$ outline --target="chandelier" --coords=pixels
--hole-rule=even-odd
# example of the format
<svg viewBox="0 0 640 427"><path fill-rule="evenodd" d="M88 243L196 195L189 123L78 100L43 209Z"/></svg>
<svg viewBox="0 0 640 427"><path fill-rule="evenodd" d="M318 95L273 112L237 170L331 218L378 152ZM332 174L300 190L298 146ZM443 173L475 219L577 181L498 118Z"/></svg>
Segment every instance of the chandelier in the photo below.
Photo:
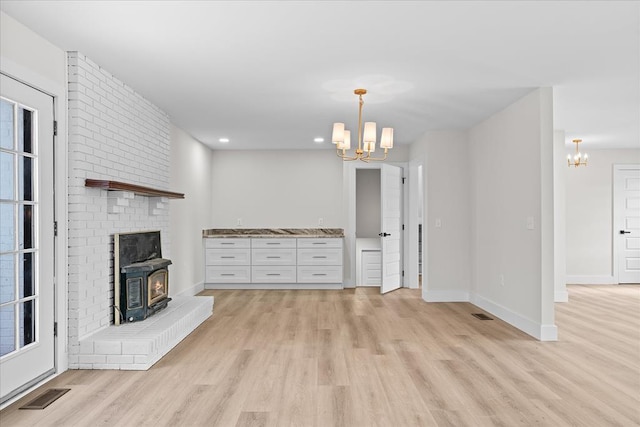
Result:
<svg viewBox="0 0 640 427"><path fill-rule="evenodd" d="M365 122L363 130L362 121L363 96L367 93L367 89L355 89L354 94L359 96L358 131L358 145L355 151L355 155L346 154L351 147L351 139L350 131L345 129L344 123L333 123L332 143L336 145L337 151L337 155L346 161L360 160L365 162L374 161L381 161L385 160L389 149L393 148L393 128L383 128L380 143L380 148L384 149L384 157L372 157L371 153L375 152L376 138L376 122Z"/></svg>
<svg viewBox="0 0 640 427"><path fill-rule="evenodd" d="M575 153L573 156L570 154L567 155L568 166L570 167L572 166L577 167L582 165L586 166L588 161L588 154L584 153L584 154L579 151L579 143L583 141L580 139L575 139L571 141L576 144Z"/></svg>

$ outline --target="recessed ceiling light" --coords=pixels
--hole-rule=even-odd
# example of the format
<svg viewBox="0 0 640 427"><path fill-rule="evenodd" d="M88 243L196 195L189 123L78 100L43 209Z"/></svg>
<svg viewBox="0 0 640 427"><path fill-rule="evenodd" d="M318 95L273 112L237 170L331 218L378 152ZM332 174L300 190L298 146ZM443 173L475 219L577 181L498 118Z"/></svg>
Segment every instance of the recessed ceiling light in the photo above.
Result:
<svg viewBox="0 0 640 427"><path fill-rule="evenodd" d="M320 143L324 142L324 138L320 137L316 137L315 139L314 137L314 142L319 143Z"/></svg>
<svg viewBox="0 0 640 427"><path fill-rule="evenodd" d="M221 143L229 143L230 139L229 141L229 138L220 138L219 141Z"/></svg>

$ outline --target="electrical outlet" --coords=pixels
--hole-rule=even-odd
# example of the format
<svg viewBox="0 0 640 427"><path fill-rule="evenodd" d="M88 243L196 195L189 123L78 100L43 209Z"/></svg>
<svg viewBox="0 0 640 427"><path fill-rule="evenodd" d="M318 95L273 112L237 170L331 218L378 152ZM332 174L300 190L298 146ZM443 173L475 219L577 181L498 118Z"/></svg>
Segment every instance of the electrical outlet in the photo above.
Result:
<svg viewBox="0 0 640 427"><path fill-rule="evenodd" d="M324 225L324 221L322 217L318 219L318 224L319 226L323 226Z"/></svg>
<svg viewBox="0 0 640 427"><path fill-rule="evenodd" d="M242 226L242 218L238 218L237 221L237 226Z"/></svg>
<svg viewBox="0 0 640 427"><path fill-rule="evenodd" d="M437 228L441 228L442 224L442 222L440 218L437 218L435 221L435 227Z"/></svg>

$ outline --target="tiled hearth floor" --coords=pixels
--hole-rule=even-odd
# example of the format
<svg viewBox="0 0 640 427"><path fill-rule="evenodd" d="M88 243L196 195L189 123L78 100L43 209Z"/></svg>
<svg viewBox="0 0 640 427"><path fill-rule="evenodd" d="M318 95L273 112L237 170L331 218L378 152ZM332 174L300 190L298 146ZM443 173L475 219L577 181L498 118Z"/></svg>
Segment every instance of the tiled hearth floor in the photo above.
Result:
<svg viewBox="0 0 640 427"><path fill-rule="evenodd" d="M210 296L194 296L190 297L176 297L169 304L167 308L140 322L127 323L117 326L112 325L80 341L80 351L77 368L82 369L147 370L174 347L212 314L214 298Z"/></svg>

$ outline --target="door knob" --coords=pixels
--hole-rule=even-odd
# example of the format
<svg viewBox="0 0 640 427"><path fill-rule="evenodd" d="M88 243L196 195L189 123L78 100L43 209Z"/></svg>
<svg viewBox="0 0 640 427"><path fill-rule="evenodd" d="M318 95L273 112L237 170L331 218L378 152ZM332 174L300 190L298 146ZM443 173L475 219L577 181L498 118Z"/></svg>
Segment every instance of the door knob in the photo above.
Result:
<svg viewBox="0 0 640 427"><path fill-rule="evenodd" d="M390 233L382 232L378 234L380 235L378 236L382 237L386 237L391 235Z"/></svg>
<svg viewBox="0 0 640 427"><path fill-rule="evenodd" d="M632 232L624 230L620 230L619 233L620 234L629 234Z"/></svg>

